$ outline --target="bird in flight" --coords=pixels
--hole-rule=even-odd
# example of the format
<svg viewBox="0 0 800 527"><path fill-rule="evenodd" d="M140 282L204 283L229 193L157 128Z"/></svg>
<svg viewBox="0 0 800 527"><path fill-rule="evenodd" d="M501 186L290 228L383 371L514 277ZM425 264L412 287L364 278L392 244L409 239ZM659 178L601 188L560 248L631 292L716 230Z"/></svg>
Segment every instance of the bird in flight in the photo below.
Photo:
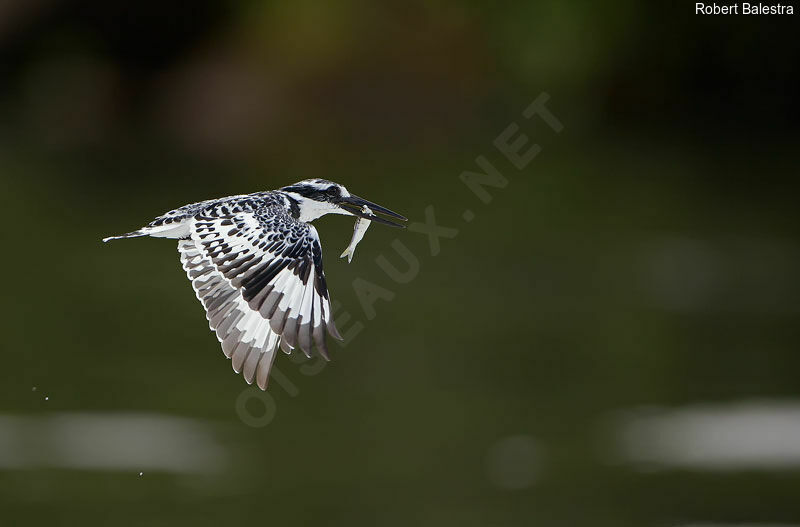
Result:
<svg viewBox="0 0 800 527"><path fill-rule="evenodd" d="M326 214L339 214L357 217L352 242L341 256L349 259L371 221L395 227L405 226L375 213L406 222L403 216L352 194L342 185L323 179L309 179L275 190L208 200L183 206L159 216L143 228L123 235L108 237L102 241L146 236L177 239L181 261L198 299L203 304L211 330L215 332L225 355L231 359L234 371L243 375L249 385L255 380L262 390L266 390L270 370L279 346L287 354L298 347L310 358L313 345L325 359L329 360L325 332L342 341L331 315L330 298L323 269L321 243L317 230L309 223Z"/></svg>

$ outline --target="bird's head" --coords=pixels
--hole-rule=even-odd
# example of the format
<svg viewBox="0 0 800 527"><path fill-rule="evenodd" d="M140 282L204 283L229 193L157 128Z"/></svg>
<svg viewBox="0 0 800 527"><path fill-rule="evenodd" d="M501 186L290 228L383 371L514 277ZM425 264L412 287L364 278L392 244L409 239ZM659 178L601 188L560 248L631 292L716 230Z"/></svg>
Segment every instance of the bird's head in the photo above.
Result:
<svg viewBox="0 0 800 527"><path fill-rule="evenodd" d="M299 220L308 222L327 214L339 214L355 216L396 227L404 227L404 225L379 216L375 213L380 213L404 221L408 221L405 217L390 210L352 194L343 185L323 179L308 179L279 189L297 204L299 211Z"/></svg>

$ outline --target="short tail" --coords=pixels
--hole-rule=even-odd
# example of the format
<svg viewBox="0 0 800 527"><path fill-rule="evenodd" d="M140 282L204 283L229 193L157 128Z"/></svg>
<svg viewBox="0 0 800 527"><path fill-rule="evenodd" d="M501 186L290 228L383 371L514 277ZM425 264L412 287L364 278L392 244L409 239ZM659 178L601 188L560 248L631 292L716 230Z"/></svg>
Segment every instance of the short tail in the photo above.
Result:
<svg viewBox="0 0 800 527"><path fill-rule="evenodd" d="M150 233L145 232L142 230L138 230L132 232L116 236L107 237L102 239L104 243L112 240L130 238L146 236Z"/></svg>

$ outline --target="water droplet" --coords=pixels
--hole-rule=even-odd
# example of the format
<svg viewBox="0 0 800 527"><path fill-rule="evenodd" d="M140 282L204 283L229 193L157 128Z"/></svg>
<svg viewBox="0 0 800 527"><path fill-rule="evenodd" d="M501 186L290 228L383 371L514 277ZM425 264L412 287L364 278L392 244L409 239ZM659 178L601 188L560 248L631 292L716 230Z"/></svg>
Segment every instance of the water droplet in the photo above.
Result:
<svg viewBox="0 0 800 527"><path fill-rule="evenodd" d="M48 401L49 399L49 398L47 395L45 398L45 401Z"/></svg>
<svg viewBox="0 0 800 527"><path fill-rule="evenodd" d="M139 475L140 477L143 476L143 472L139 472Z"/></svg>

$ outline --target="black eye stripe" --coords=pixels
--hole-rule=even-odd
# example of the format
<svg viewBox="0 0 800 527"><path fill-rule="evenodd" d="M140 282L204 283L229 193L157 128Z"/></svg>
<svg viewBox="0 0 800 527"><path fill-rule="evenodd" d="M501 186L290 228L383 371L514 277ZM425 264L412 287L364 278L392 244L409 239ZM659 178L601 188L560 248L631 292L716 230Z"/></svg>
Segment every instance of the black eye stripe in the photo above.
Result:
<svg viewBox="0 0 800 527"><path fill-rule="evenodd" d="M293 192L307 198L317 201L329 201L333 198L337 198L341 196L341 189L337 186L330 186L326 188L321 188L305 185L293 185L288 187L284 187L282 190L289 192Z"/></svg>

